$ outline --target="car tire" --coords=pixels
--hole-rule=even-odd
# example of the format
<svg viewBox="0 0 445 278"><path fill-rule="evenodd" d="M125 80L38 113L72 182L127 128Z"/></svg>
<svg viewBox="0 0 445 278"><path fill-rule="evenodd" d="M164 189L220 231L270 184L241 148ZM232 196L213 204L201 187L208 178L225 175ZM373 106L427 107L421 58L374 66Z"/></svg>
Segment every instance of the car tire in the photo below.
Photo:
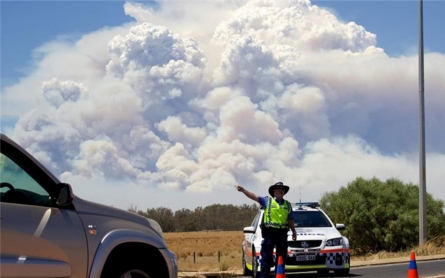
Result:
<svg viewBox="0 0 445 278"><path fill-rule="evenodd" d="M155 255L151 249L139 249L139 251L131 253L132 248L136 250L135 245L125 245L127 246L118 247L111 253L104 266L103 271L101 274L101 278L168 278L168 274L166 273L164 268L165 264L157 253ZM141 256L142 251L145 250L145 254Z"/></svg>
<svg viewBox="0 0 445 278"><path fill-rule="evenodd" d="M137 269L132 269L123 273L119 278L152 278L154 277L147 274L147 273L141 270Z"/></svg>
<svg viewBox="0 0 445 278"><path fill-rule="evenodd" d="M260 272L258 270L259 263L258 259L256 255L256 251L253 247L252 249L252 277L257 278L261 277L260 276Z"/></svg>
<svg viewBox="0 0 445 278"><path fill-rule="evenodd" d="M338 276L342 277L343 276L349 276L350 270L350 268L346 268L344 269L334 270L335 275Z"/></svg>
<svg viewBox="0 0 445 278"><path fill-rule="evenodd" d="M118 278L155 278L159 277L159 276L158 272L154 269L149 270L151 269L136 266L124 265L120 265L122 266L117 266L112 268L108 268L102 275L101 277Z"/></svg>
<svg viewBox="0 0 445 278"><path fill-rule="evenodd" d="M252 271L247 268L246 258L245 255L244 249L243 247L242 254L242 262L243 272L243 276L251 276L253 274Z"/></svg>

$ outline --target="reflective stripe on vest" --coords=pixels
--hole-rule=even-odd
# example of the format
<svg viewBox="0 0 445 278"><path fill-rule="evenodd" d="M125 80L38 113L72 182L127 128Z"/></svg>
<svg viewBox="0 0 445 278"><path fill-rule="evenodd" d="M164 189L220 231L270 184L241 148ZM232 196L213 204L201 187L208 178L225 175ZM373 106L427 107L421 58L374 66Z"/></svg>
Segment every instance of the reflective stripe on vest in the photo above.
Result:
<svg viewBox="0 0 445 278"><path fill-rule="evenodd" d="M288 229L288 216L291 211L291 206L289 202L285 200L284 201L283 205L280 205L274 198L268 197L268 204L264 212L264 226L270 228Z"/></svg>

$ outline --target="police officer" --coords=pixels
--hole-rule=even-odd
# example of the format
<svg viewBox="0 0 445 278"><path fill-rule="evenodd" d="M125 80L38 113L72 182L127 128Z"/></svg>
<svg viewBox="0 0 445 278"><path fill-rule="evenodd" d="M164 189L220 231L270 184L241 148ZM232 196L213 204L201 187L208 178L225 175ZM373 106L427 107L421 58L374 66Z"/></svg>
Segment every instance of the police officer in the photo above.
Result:
<svg viewBox="0 0 445 278"><path fill-rule="evenodd" d="M291 204L282 197L289 191L289 186L285 185L280 181L269 187L269 192L270 196L261 197L249 191L240 185L235 185L235 187L238 191L243 193L249 198L259 203L264 210L261 226L263 240L261 245L260 278L265 278L269 276L270 269L273 265L273 249L276 248L277 259L281 255L284 262L286 258L288 245L287 236L290 227L292 234L292 239L296 241L296 233L293 218Z"/></svg>

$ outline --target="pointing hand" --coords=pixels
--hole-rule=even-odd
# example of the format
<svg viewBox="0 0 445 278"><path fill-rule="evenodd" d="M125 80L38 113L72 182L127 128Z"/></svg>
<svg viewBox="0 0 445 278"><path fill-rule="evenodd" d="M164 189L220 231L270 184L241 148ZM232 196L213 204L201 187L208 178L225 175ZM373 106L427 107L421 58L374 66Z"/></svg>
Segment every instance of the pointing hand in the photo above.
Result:
<svg viewBox="0 0 445 278"><path fill-rule="evenodd" d="M238 185L234 185L235 188L240 192L242 192L244 189L242 186Z"/></svg>

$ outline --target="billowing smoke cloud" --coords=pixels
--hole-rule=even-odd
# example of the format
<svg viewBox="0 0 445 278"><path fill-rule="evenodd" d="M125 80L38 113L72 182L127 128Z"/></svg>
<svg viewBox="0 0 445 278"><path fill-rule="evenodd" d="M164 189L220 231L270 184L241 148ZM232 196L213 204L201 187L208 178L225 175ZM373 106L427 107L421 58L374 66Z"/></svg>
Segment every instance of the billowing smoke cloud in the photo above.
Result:
<svg viewBox="0 0 445 278"><path fill-rule="evenodd" d="M324 192L337 190L357 177L397 178L414 183L418 183L418 127L417 56L391 57L376 45L376 36L353 22L343 23L328 11L303 0L252 0L248 1L216 1L183 5L175 1L164 1L156 8L139 3L126 3L124 9L137 20L130 25L100 30L85 36L73 44L53 42L39 49L43 57L36 65L35 71L18 84L5 89L3 100L18 105L2 108L2 115L19 115L18 123L7 133L34 154L65 181L71 182L80 196L124 208L135 205L141 208L158 206L191 207L216 203L243 203L247 201L231 187L239 182L260 194L266 194L269 185L279 180L291 185L290 199L317 200ZM442 187L445 161L445 136L443 132L445 93L445 53L426 53L425 58L427 92L426 101L428 166L427 177L428 190L438 198L445 199Z"/></svg>

